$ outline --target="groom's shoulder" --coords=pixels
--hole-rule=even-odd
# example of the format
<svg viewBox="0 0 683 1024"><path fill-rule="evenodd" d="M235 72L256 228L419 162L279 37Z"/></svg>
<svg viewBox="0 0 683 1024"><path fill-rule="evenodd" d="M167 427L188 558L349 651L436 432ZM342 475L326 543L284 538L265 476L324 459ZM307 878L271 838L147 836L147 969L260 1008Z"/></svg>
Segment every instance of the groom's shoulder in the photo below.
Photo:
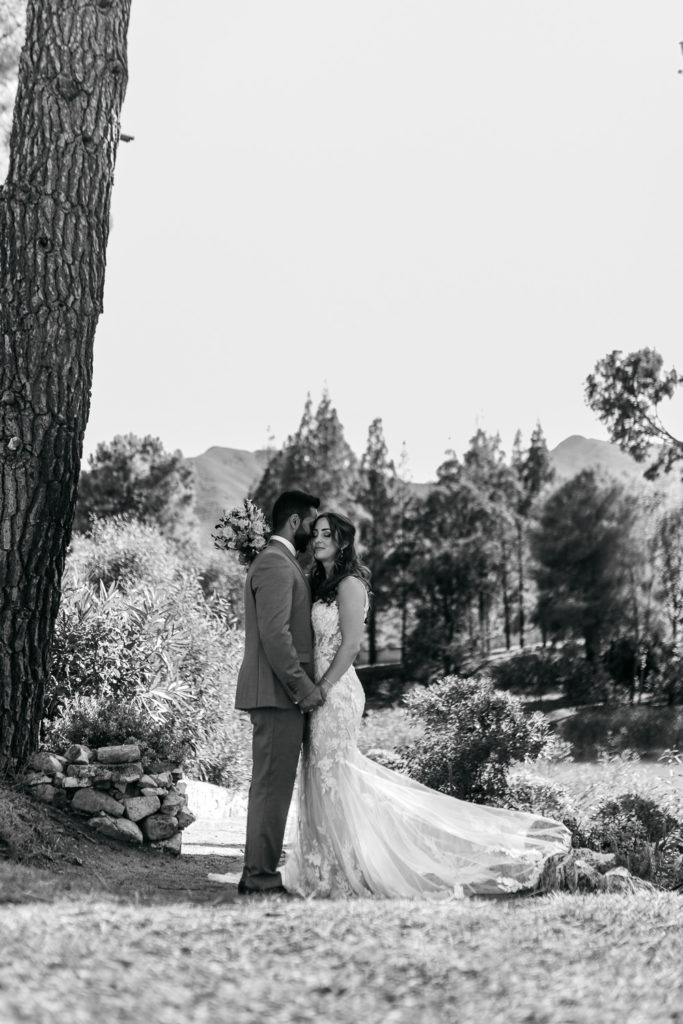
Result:
<svg viewBox="0 0 683 1024"><path fill-rule="evenodd" d="M284 548L277 544L270 543L258 554L250 569L250 574L253 575L267 569L282 567L286 568L292 564Z"/></svg>

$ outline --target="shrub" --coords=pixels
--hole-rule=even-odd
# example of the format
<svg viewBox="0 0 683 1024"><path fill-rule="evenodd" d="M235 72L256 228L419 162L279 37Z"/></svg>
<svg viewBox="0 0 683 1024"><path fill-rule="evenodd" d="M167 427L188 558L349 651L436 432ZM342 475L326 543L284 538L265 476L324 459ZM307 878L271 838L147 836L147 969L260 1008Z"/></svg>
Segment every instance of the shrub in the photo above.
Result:
<svg viewBox="0 0 683 1024"><path fill-rule="evenodd" d="M494 662L487 668L495 686L500 689L522 694L542 695L556 689L559 684L556 659L549 649L537 651L522 651Z"/></svg>
<svg viewBox="0 0 683 1024"><path fill-rule="evenodd" d="M72 743L83 743L92 748L103 746L136 743L140 746L143 760L168 760L181 765L187 760L192 750L193 738L190 734L184 736L178 720L155 720L146 710L127 703L122 704L114 694L105 691L89 696L76 695L64 704L59 715L54 720L44 723L44 744L57 753L64 753Z"/></svg>
<svg viewBox="0 0 683 1024"><path fill-rule="evenodd" d="M571 743L577 757L595 759L602 749L615 754L629 749L642 754L660 753L665 747L674 748L683 746L683 709L659 708L647 706L622 706L613 708L585 709L559 723L558 728L563 739Z"/></svg>
<svg viewBox="0 0 683 1024"><path fill-rule="evenodd" d="M674 884L683 877L683 823L669 813L652 800L635 793L627 793L604 802L595 809L587 824L587 845L595 850L613 852L620 863L637 876L662 883Z"/></svg>
<svg viewBox="0 0 683 1024"><path fill-rule="evenodd" d="M207 603L196 571L186 564L174 545L160 536L153 527L117 520L95 528L91 537L82 538L69 558L55 635L52 679L46 694L45 737L75 736L76 724L95 731L101 718L100 742L117 742L122 730L155 748L159 726L168 732L170 746L183 751L186 770L210 781L239 786L246 780L248 753L248 722L233 706L236 678L242 651L242 637ZM123 587L116 577L106 586L112 566L125 566ZM117 705L132 717L129 728L117 715Z"/></svg>
<svg viewBox="0 0 683 1024"><path fill-rule="evenodd" d="M417 780L444 793L468 800L488 803L501 800L507 790L507 770L513 762L539 755L548 738L549 728L541 714L526 715L519 698L494 689L491 679L448 677L441 682L422 690L414 690L405 700L412 715L424 726L424 734L405 751L406 770Z"/></svg>
<svg viewBox="0 0 683 1024"><path fill-rule="evenodd" d="M558 648L548 648L532 651L522 651L493 662L487 669L496 687L513 692L538 696L557 690L562 690L571 703L582 704L605 699L608 692L608 677L602 664L590 664L586 659L583 647L575 643L566 643Z"/></svg>
<svg viewBox="0 0 683 1024"><path fill-rule="evenodd" d="M512 809L531 813L562 822L572 834L572 844L576 847L585 845L586 833L581 821L581 816L578 806L565 788L549 780L540 778L526 769L519 769L509 776L507 788L502 805Z"/></svg>
<svg viewBox="0 0 683 1024"><path fill-rule="evenodd" d="M78 580L99 589L101 583L107 590L113 583L124 592L143 581L149 585L156 586L167 584L183 571L177 548L164 537L155 526L120 516L116 516L108 519L92 521L90 532L85 536L76 535L69 553L68 565L70 570Z"/></svg>

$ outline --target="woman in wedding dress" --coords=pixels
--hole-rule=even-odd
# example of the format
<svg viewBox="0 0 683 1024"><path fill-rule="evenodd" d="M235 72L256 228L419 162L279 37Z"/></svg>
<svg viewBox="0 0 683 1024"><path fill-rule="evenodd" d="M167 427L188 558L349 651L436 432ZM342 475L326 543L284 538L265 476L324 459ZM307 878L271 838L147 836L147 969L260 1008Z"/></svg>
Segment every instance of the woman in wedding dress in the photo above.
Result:
<svg viewBox="0 0 683 1024"><path fill-rule="evenodd" d="M536 889L548 858L565 854L571 846L570 834L563 824L531 814L470 803L439 793L368 759L357 750L357 742L364 706L364 692L352 665L360 646L370 596L369 574L359 561L354 548L355 527L344 516L330 512L317 517L312 532L314 557L312 619L315 641L315 674L325 694L325 704L311 712L301 762L292 844L281 875L288 891L307 896L339 898L352 896L408 898L436 898L507 895Z"/></svg>

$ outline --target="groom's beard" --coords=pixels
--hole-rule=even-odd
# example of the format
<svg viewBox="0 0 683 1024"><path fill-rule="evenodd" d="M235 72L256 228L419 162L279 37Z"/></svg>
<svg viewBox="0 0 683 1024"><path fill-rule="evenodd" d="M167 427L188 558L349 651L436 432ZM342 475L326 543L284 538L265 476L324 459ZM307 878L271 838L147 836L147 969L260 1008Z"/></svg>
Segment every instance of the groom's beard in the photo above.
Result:
<svg viewBox="0 0 683 1024"><path fill-rule="evenodd" d="M298 528L294 535L293 542L296 551L300 553L306 552L309 546L310 540L310 534L307 533Z"/></svg>

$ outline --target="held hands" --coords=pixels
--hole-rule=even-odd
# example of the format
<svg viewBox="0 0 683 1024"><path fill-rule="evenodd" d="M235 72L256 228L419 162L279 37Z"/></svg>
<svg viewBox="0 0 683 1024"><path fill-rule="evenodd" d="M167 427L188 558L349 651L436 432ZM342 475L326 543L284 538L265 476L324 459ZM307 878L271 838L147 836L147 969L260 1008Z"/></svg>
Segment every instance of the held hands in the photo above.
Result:
<svg viewBox="0 0 683 1024"><path fill-rule="evenodd" d="M318 685L323 697L323 702L326 700L333 685L327 678L324 674Z"/></svg>
<svg viewBox="0 0 683 1024"><path fill-rule="evenodd" d="M302 713L310 712L319 706L324 702L324 696L322 692L322 687L316 685L312 691L299 702L298 706Z"/></svg>

